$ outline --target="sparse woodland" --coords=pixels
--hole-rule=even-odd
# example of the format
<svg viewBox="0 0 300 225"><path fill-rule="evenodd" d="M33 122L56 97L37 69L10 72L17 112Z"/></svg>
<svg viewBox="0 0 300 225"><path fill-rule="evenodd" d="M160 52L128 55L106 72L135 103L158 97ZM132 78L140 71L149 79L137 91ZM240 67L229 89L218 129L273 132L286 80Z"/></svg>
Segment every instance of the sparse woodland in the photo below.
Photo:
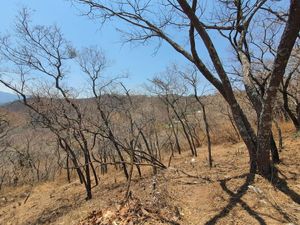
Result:
<svg viewBox="0 0 300 225"><path fill-rule="evenodd" d="M80 224L216 224L238 205L249 214L254 224L300 224L299 152L300 110L300 53L299 49L300 13L300 0L270 1L266 0L226 1L221 0L215 1L216 9L205 8L205 3L196 0L160 1L128 1L72 0L73 4L80 9L82 14L99 23L125 24L129 29L120 31L124 42L146 44L153 41L170 45L174 50L174 54L181 54L186 61L183 65L171 64L145 84L144 94L138 94L125 86L126 75L113 76L106 73L109 61L100 47L95 46L78 49L67 40L58 25L46 26L31 20L31 11L23 8L16 17L15 29L0 38L0 82L19 96L20 100L0 107L0 192L2 197L0 207L10 203L5 193L30 185L30 189L58 181L57 191L65 185L66 194L71 187L81 193L67 206L62 206L47 217L42 216L31 224L57 223L53 218L74 205L83 205L95 201L114 198L121 206L111 215L106 217L104 212L96 212L99 208L89 209L90 215ZM218 210L204 221L194 221L191 215L183 214L173 198L164 196L180 184L183 190L177 190L174 198L196 192L195 185L208 185L215 192L211 203L222 202L222 207L216 205L208 206ZM246 194L251 190L257 198L266 202L271 209L270 223L265 222L263 213L258 215L254 204L248 206ZM77 90L67 83L71 65L76 65L89 83L85 90ZM231 55L230 59L222 57L216 44L220 37L226 41ZM280 203L268 199L265 190L271 187L289 198L282 197ZM29 191L18 206L29 204L33 191ZM244 183L237 181L234 191L227 186L233 179L243 179ZM150 205L138 198L144 194L153 200ZM227 204L221 192L229 194ZM159 215L165 208L170 211L163 216ZM239 224L228 220L222 224ZM200 197L191 194L191 199ZM256 185L266 188L262 191ZM198 209L205 210L201 204ZM15 224L24 224L20 220Z"/></svg>

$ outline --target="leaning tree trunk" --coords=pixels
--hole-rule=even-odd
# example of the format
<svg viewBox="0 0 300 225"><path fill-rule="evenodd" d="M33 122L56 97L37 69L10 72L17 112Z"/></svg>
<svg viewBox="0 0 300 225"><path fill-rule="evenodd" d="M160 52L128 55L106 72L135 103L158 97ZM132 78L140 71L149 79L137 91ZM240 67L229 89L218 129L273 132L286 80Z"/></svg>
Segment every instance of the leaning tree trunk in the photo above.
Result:
<svg viewBox="0 0 300 225"><path fill-rule="evenodd" d="M251 126L247 118L241 108L239 104L237 102L234 104L230 104L230 106L235 123L240 135L244 142L247 148L249 156L250 162L250 173L256 173L257 165L257 159L256 155L257 145L257 138L252 127Z"/></svg>
<svg viewBox="0 0 300 225"><path fill-rule="evenodd" d="M175 139L176 147L176 148L178 152L178 154L181 154L181 148L178 137L178 127L176 124L176 130L174 124L174 123L170 115L169 105L168 107L167 105L167 110L168 118L171 124L172 131Z"/></svg>
<svg viewBox="0 0 300 225"><path fill-rule="evenodd" d="M205 130L207 139L208 155L209 167L212 168L212 164L213 160L212 161L211 147L211 143L210 130L207 118L206 110L205 106L202 102L198 96L196 87L194 85L194 96L201 107L202 111L202 115L205 127Z"/></svg>
<svg viewBox="0 0 300 225"><path fill-rule="evenodd" d="M296 109L296 115L293 113L289 106L288 94L286 89L288 88L286 86L282 93L283 97L283 103L284 109L288 115L290 119L291 119L296 130L296 131L300 131L300 104L297 104Z"/></svg>
<svg viewBox="0 0 300 225"><path fill-rule="evenodd" d="M289 16L278 47L277 50L277 54L275 58L269 82L265 96L262 103L262 108L259 120L257 136L258 143L257 150L257 160L258 172L265 177L270 177L271 173L271 166L269 154L270 154L270 150L269 146L272 124L272 112L276 96L277 90L284 75L286 67L294 45L297 38L298 38L300 27L300 0L292 0L290 5Z"/></svg>
<svg viewBox="0 0 300 225"><path fill-rule="evenodd" d="M185 135L186 139L188 142L192 155L192 156L196 156L197 158L197 152L195 147L191 139L193 138L189 135L189 134L186 126L182 119L178 113L173 105L170 106L172 107L174 114L175 112L176 117L179 121L182 127L184 135Z"/></svg>

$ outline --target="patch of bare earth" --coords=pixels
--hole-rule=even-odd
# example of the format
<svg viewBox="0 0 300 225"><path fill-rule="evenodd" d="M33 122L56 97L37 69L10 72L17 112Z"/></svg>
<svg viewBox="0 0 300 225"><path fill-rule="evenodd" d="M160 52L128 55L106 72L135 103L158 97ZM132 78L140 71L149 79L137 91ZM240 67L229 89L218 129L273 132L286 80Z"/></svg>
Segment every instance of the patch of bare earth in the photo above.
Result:
<svg viewBox="0 0 300 225"><path fill-rule="evenodd" d="M213 146L214 168L208 169L205 147L199 149L199 155L193 163L187 151L181 156L176 155L172 162L171 167L163 171L153 178L147 170L141 179L135 178L132 183L132 196L127 203L123 204L124 195L126 190L126 182L119 171L113 171L108 175L101 177L100 184L92 189L94 194L92 201L85 201L84 189L77 181L67 184L63 182L50 182L32 187L23 187L1 193L0 201L0 224L64 224L68 225L75 224L123 225L140 224L179 224L188 225L211 224L273 224L300 224L300 138L290 134L284 139L285 147L281 153L282 161L274 172L273 184L256 175L254 176L248 173L248 157L246 149L243 144Z"/></svg>

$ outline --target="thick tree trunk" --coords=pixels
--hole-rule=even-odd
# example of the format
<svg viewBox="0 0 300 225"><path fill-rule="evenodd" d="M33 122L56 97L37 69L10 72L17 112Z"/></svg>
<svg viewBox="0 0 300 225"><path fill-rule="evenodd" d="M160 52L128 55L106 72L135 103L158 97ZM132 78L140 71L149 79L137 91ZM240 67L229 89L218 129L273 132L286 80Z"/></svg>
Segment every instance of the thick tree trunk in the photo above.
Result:
<svg viewBox="0 0 300 225"><path fill-rule="evenodd" d="M271 174L271 167L270 150L271 152L270 143L270 133L265 131L266 130L262 129L258 132L258 137L257 156L257 165L258 173L262 175L264 177L269 178Z"/></svg>
<svg viewBox="0 0 300 225"><path fill-rule="evenodd" d="M271 130L270 137L269 145L271 145L267 148L271 150L272 161L275 165L276 164L280 162L280 159L278 149L276 143L274 139L273 133ZM257 103L254 107L256 112L257 118L257 125L259 128L259 118L261 113L262 107L261 103L260 101L258 106ZM255 103L252 102L254 106Z"/></svg>
<svg viewBox="0 0 300 225"><path fill-rule="evenodd" d="M250 173L256 173L257 165L257 159L256 155L257 145L257 141L256 136L247 118L240 107L241 106L237 103L235 104L231 104L230 106L235 123L241 137L246 145L248 151L250 162Z"/></svg>
<svg viewBox="0 0 300 225"><path fill-rule="evenodd" d="M262 104L262 108L259 115L258 119L258 123L257 128L258 126L257 135L257 163L258 173L267 178L270 178L271 172L271 163L270 154L272 150L272 138L274 142L274 140L272 134L272 101L271 99L268 101L264 100ZM274 102L274 97L273 100Z"/></svg>
<svg viewBox="0 0 300 225"><path fill-rule="evenodd" d="M292 0L290 5L289 16L278 47L271 74L269 82L262 104L262 108L259 120L258 129L258 133L257 137L258 141L257 156L257 164L259 173L265 177L270 177L271 173L271 167L269 154L271 149L268 146L270 139L272 123L272 112L277 91L278 88L285 72L286 67L294 45L299 33L300 27L300 0Z"/></svg>

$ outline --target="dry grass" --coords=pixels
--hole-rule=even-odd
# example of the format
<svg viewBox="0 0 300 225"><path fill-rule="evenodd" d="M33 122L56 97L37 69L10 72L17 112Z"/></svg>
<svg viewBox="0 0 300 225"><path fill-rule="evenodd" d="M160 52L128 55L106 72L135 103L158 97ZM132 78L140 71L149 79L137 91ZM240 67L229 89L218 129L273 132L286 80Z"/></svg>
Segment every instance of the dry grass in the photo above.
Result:
<svg viewBox="0 0 300 225"><path fill-rule="evenodd" d="M280 124L284 132L284 149L281 154L282 163L277 166L279 172L274 174L273 185L257 175L254 177L248 174L248 157L245 146L241 143L235 144L217 145L213 146L214 168L208 169L205 147L199 149L199 155L193 165L188 151L181 156L176 155L172 162L171 167L164 171L160 171L156 177L152 177L148 171L144 171L145 176L141 179L135 178L132 184L133 198L139 201L139 209L142 209L141 205L151 212L155 216L149 216L134 224L172 224L170 221L185 225L214 224L299 224L300 220L300 138L290 132L293 127L289 124ZM109 175L101 177L101 184L93 189L93 200L85 201L84 190L77 180L69 184L61 180L56 182L49 182L33 187L27 186L6 190L0 194L0 224L10 224L14 225L23 224L78 224L93 213L101 216L108 212L118 212L126 188L125 181L120 172L112 170ZM153 179L156 183L156 189L153 190ZM127 215L135 216L126 211Z"/></svg>

